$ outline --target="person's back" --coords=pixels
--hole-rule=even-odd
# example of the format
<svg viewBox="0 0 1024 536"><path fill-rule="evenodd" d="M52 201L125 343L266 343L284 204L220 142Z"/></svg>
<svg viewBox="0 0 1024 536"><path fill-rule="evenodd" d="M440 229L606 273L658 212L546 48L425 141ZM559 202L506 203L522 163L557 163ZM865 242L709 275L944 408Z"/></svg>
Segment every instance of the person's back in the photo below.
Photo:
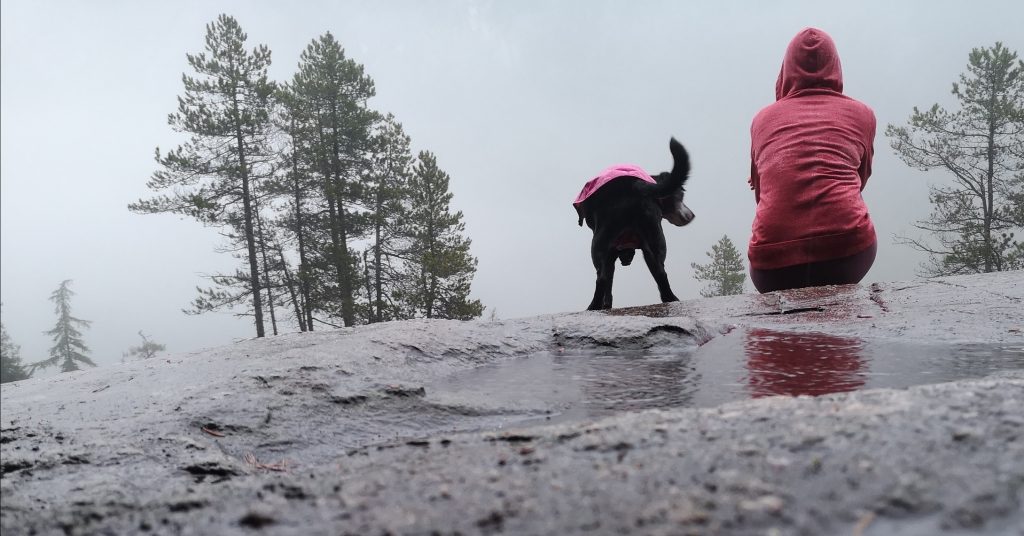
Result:
<svg viewBox="0 0 1024 536"><path fill-rule="evenodd" d="M858 282L864 274L857 276L807 273L799 278L786 277L787 281L765 281L760 285L757 277L785 268L815 268L816 264L850 257L874 247L877 237L860 193L870 175L876 122L873 113L866 105L842 94L842 76L839 58L832 40L820 30L806 28L789 45L776 86L777 101L757 114L751 126L751 182L757 205L748 252L752 279L759 290L764 291L818 284ZM873 248L864 273L874 258Z"/></svg>

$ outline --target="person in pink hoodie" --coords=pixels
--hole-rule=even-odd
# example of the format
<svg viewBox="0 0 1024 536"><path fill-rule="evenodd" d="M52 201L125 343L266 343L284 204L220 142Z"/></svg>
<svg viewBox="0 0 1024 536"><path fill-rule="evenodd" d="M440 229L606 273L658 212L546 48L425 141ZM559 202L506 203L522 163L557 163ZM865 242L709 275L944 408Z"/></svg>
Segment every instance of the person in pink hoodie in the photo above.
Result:
<svg viewBox="0 0 1024 536"><path fill-rule="evenodd" d="M798 33L788 46L776 84L776 102L762 109L754 118L751 127L751 169L749 182L757 204L748 251L751 280L759 292L833 284L858 283L871 268L877 249L875 230L861 194L871 173L876 120L873 111L866 105L843 94L843 81L840 60L834 42L824 31L809 27Z"/></svg>

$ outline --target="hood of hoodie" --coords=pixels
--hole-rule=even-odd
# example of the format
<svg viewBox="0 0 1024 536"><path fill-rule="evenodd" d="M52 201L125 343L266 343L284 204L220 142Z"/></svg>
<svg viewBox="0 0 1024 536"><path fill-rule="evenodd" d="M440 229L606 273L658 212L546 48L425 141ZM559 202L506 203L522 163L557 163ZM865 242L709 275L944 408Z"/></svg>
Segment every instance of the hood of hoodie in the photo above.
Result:
<svg viewBox="0 0 1024 536"><path fill-rule="evenodd" d="M823 31L815 28L806 28L795 36L788 46L776 84L776 100L787 97L800 90L816 88L827 89L842 93L843 85L841 64L836 47L830 36Z"/></svg>

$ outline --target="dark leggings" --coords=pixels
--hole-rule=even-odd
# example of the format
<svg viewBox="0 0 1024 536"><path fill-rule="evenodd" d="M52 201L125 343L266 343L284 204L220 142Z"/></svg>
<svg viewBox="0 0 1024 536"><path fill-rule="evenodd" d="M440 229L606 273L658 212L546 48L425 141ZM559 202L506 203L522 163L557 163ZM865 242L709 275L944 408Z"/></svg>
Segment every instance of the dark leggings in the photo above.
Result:
<svg viewBox="0 0 1024 536"><path fill-rule="evenodd" d="M750 269L750 276L755 288L762 293L788 289L828 285L854 284L860 282L870 269L877 253L877 241L865 250L847 257L768 270Z"/></svg>

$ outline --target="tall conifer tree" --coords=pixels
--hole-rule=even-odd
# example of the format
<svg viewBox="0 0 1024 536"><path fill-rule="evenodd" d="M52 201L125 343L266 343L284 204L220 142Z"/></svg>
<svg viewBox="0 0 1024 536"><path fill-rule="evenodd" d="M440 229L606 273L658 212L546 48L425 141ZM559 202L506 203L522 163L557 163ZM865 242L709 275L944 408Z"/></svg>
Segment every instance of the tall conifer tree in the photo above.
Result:
<svg viewBox="0 0 1024 536"><path fill-rule="evenodd" d="M408 283L404 292L406 300L414 309L417 315L429 318L469 319L479 317L483 309L480 300L469 300L470 285L476 270L477 261L469 252L471 241L464 236L465 227L461 211L452 213L450 207L452 196L449 190L449 176L437 166L436 158L431 152L421 151L409 181L410 211L406 229L409 240L406 269Z"/></svg>
<svg viewBox="0 0 1024 536"><path fill-rule="evenodd" d="M388 114L375 128L373 166L365 191L370 242L364 255L368 299L367 308L368 321L372 323L407 318L413 313L397 299L401 291L401 265L403 258L403 227L409 219L409 192L408 185L413 159L410 148L410 140L392 114Z"/></svg>
<svg viewBox="0 0 1024 536"><path fill-rule="evenodd" d="M313 312L319 308L312 294L319 281L321 269L315 261L316 236L324 218L317 211L321 183L316 176L315 134L305 102L294 94L289 84L283 84L277 93L278 111L276 118L277 126L283 134L283 146L280 153L279 169L282 171L270 188L283 202L283 209L277 221L283 236L276 249L283 265L287 268L282 241L294 246L298 265L296 271L287 275L289 289L301 332L314 330Z"/></svg>
<svg viewBox="0 0 1024 536"><path fill-rule="evenodd" d="M270 101L275 85L266 77L272 54L266 46L260 45L248 52L245 48L246 35L233 17L221 14L207 29L205 52L186 56L196 76L182 75L185 93L178 100L178 112L169 115L168 122L177 131L191 135L191 140L164 155L157 149L156 157L162 168L154 173L147 185L154 191L173 190L172 194L165 194L129 205L130 210L140 213L177 213L194 217L205 224L225 228L233 249L246 265L234 275L213 277L213 283L227 290L202 289L194 305L195 313L250 302L257 336L265 335L258 249L259 241L256 215L261 179L266 176L271 154L269 145Z"/></svg>
<svg viewBox="0 0 1024 536"><path fill-rule="evenodd" d="M312 41L300 57L299 69L289 86L296 119L304 124L304 131L309 138L307 157L320 181L320 198L322 212L326 215L326 233L319 254L324 263L332 268L333 278L330 287L325 280L320 287L327 300L317 300L322 307L327 302L338 302L338 310L328 312L340 316L347 327L356 324L356 296L359 289L359 256L353 253L349 242L359 238L363 231L356 205L361 196L361 179L369 170L367 153L371 148L371 128L378 115L367 108L367 100L375 94L373 81L364 72L363 66L346 57L344 48L328 33Z"/></svg>
<svg viewBox="0 0 1024 536"><path fill-rule="evenodd" d="M51 295L50 299L55 305L55 312L57 316L57 322L54 328L44 333L53 337L54 345L50 348L50 358L33 364L31 368L42 367L42 368L60 365L62 372L69 372L79 370L79 362L95 367L95 363L86 355L89 351L82 338L82 333L79 328L88 328L92 322L72 316L70 300L75 293L70 289L71 280L64 280Z"/></svg>

